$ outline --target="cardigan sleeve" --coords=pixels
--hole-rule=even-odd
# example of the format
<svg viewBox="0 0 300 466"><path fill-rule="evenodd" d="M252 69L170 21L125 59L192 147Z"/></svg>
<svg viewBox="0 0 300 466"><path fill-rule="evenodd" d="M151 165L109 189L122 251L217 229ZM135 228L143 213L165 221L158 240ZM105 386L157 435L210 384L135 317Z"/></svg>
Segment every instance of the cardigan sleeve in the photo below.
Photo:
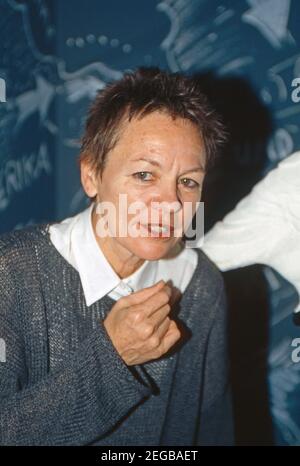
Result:
<svg viewBox="0 0 300 466"><path fill-rule="evenodd" d="M74 352L66 356L62 364L41 380L31 385L27 384L26 359L23 336L20 331L18 312L12 280L2 258L0 262L0 386L0 445L86 445L111 430L131 409L149 396L151 391L145 384L137 380L133 373L118 354L111 341L102 322L87 337Z"/></svg>
<svg viewBox="0 0 300 466"><path fill-rule="evenodd" d="M214 445L234 445L234 431L232 405L231 391L229 381L228 346L227 341L228 331L225 294L223 280L222 285L218 300L214 312L215 316L212 325L208 339L205 361L204 378L203 408L200 418L200 425L197 437L197 445L204 445L209 446Z"/></svg>

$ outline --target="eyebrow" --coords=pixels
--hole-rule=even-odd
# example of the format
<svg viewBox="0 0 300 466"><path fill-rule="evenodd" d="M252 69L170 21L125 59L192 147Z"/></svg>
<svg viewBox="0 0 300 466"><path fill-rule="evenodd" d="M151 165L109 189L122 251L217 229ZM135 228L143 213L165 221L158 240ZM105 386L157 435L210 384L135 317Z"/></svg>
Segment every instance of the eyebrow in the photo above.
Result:
<svg viewBox="0 0 300 466"><path fill-rule="evenodd" d="M139 157L141 158L131 160L134 162L139 161L144 161L149 163L160 168L162 168L161 164L157 161L146 157ZM205 169L201 166L197 166L187 170L183 173L182 174L186 173L195 172L201 172L205 173Z"/></svg>

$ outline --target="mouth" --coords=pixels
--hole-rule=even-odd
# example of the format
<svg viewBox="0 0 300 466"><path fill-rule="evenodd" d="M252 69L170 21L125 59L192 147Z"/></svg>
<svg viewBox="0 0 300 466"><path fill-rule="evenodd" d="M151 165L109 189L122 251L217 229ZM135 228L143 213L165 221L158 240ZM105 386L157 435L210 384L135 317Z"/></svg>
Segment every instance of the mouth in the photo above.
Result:
<svg viewBox="0 0 300 466"><path fill-rule="evenodd" d="M169 238L173 236L174 231L174 227L171 225L156 224L152 224L148 223L149 224L141 224L142 229L148 233L147 237L148 236L156 238Z"/></svg>

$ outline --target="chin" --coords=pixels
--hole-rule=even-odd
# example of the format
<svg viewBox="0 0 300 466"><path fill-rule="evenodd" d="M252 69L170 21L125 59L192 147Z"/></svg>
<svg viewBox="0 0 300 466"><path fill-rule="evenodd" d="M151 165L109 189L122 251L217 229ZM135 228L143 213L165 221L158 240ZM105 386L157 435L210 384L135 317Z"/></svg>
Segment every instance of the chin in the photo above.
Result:
<svg viewBox="0 0 300 466"><path fill-rule="evenodd" d="M133 254L142 259L151 261L158 260L166 256L175 245L178 242L171 239L164 238L166 239L158 239L144 238L142 239L136 240L134 245L129 249Z"/></svg>

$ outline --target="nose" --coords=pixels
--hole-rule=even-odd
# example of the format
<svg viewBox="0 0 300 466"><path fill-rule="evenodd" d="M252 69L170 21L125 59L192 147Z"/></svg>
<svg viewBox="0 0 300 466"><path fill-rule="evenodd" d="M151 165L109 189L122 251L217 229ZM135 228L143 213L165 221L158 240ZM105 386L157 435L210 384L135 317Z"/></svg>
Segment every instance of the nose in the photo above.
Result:
<svg viewBox="0 0 300 466"><path fill-rule="evenodd" d="M171 215L172 216L179 213L182 209L182 203L177 189L177 185L165 181L160 187L158 191L151 201L151 208L155 210L155 211L159 211L160 217L164 217L164 215Z"/></svg>
<svg viewBox="0 0 300 466"><path fill-rule="evenodd" d="M159 196L161 202L164 202L170 204L176 203L181 204L180 193L178 189L178 184L176 180L170 179L169 180L165 177L160 183L158 191L158 198ZM178 208L180 208L179 205Z"/></svg>

